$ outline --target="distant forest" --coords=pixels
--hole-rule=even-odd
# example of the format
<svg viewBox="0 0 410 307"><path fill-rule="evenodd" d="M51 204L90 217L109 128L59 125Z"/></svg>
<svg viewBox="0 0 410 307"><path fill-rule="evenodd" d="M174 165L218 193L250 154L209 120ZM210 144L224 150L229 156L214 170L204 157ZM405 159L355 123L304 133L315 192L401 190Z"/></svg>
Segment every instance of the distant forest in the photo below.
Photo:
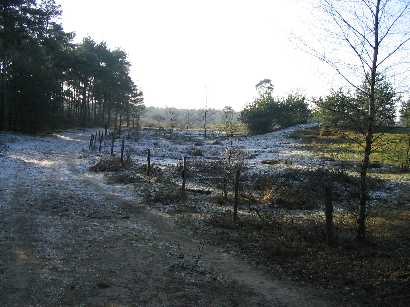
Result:
<svg viewBox="0 0 410 307"><path fill-rule="evenodd" d="M222 110L210 109L183 109L169 108L147 107L141 119L141 125L145 127L160 127L169 128L194 129L203 129L205 124L210 128L227 124L227 122L234 124L239 124L239 113L235 112L230 107L226 107Z"/></svg>
<svg viewBox="0 0 410 307"><path fill-rule="evenodd" d="M74 33L66 33L57 19L61 16L61 10L54 0L39 1L33 0L1 0L0 5L0 130L13 130L27 132L37 132L46 130L81 126L114 125L122 121L129 124L140 116L143 106L143 93L132 80L129 73L130 65L125 52L119 49L112 50L103 42L97 43L91 38L86 38L79 44L74 43Z"/></svg>

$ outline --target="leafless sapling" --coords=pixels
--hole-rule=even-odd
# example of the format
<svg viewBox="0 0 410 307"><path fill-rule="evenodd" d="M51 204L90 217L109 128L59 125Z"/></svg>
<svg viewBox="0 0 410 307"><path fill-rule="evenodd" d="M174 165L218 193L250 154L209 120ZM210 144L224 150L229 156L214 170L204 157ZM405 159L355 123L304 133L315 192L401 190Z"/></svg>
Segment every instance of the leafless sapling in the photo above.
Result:
<svg viewBox="0 0 410 307"><path fill-rule="evenodd" d="M331 51L323 52L316 46L312 47L304 43L310 53L332 67L337 74L352 88L356 90L363 97L367 98L367 108L362 125L363 129L362 160L360 170L360 198L358 218L357 239L364 240L366 236L366 227L368 192L368 171L375 138L375 130L377 121L378 95L376 86L378 76L383 75L389 77L398 76L400 72L399 68L405 68L403 72L408 72L408 61L404 61L408 55L408 51L405 47L410 43L410 2L399 0L357 0L349 1L321 0L323 10L329 19L326 25L329 39L335 39L331 45L339 47ZM366 87L360 86L365 79ZM330 49L328 45L325 49Z"/></svg>

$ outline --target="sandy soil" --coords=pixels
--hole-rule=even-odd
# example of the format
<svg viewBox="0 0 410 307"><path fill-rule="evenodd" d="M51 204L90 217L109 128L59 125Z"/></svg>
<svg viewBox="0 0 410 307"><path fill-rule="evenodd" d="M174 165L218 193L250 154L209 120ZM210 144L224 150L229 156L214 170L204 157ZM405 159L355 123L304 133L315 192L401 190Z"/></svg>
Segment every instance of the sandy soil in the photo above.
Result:
<svg viewBox="0 0 410 307"><path fill-rule="evenodd" d="M334 306L338 304L330 298L322 296L315 290L278 280L233 257L230 253L196 240L186 229L181 229L170 220L145 205L138 193L129 187L106 184L101 175L91 173L86 170L95 157L89 155L87 150L90 130L76 130L45 137L31 137L12 134L0 134L1 149L0 154L0 306L224 306Z"/></svg>

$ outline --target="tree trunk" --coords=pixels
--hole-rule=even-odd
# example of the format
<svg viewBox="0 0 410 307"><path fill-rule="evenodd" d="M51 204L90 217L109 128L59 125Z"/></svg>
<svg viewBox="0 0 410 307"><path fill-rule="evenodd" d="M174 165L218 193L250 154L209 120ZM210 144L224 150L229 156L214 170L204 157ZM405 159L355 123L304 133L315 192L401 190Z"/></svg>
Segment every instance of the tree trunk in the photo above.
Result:
<svg viewBox="0 0 410 307"><path fill-rule="evenodd" d="M181 192L182 196L185 196L186 188L186 157L183 158L182 173L181 172L182 181Z"/></svg>
<svg viewBox="0 0 410 307"><path fill-rule="evenodd" d="M204 138L207 138L207 110L205 110L204 117Z"/></svg>
<svg viewBox="0 0 410 307"><path fill-rule="evenodd" d="M362 163L360 175L360 200L358 221L358 225L357 238L360 240L364 240L366 235L366 227L367 205L368 196L367 173L370 160L371 151L373 138L372 134L369 130L366 137L366 143L363 162Z"/></svg>
<svg viewBox="0 0 410 307"><path fill-rule="evenodd" d="M87 85L86 80L83 84L82 93L82 106L81 115L82 121L81 119L82 126L85 126L87 122L88 115L87 104Z"/></svg>
<svg viewBox="0 0 410 307"><path fill-rule="evenodd" d="M94 126L98 126L97 108L97 101L94 95L94 93L91 93L92 105L93 106L92 113L92 119Z"/></svg>
<svg viewBox="0 0 410 307"><path fill-rule="evenodd" d="M357 239L361 241L365 240L366 236L366 223L367 211L368 191L367 176L373 142L374 126L376 107L375 108L376 98L375 87L376 83L377 67L379 47L379 38L380 4L381 0L377 0L374 21L375 19L374 30L374 36L373 59L370 79L369 110L367 128L365 136L365 146L364 155L361 167L360 178L360 199L357 234Z"/></svg>
<svg viewBox="0 0 410 307"><path fill-rule="evenodd" d="M130 117L129 106L127 109L126 119L126 123L128 129L130 126Z"/></svg>
<svg viewBox="0 0 410 307"><path fill-rule="evenodd" d="M119 119L119 125L118 129L119 137L121 137L121 133L122 123L122 114L120 114Z"/></svg>
<svg viewBox="0 0 410 307"><path fill-rule="evenodd" d="M6 83L3 71L1 72L0 87L0 131L4 129L5 117L5 102L6 104L5 93L6 90L5 81Z"/></svg>

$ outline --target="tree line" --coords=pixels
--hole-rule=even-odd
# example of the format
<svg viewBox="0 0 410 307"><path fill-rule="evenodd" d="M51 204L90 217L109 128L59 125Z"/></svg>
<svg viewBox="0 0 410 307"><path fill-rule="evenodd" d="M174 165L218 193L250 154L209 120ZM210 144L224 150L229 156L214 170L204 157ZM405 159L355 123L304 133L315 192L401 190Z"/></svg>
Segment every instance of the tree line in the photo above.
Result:
<svg viewBox="0 0 410 307"><path fill-rule="evenodd" d="M74 43L74 33L65 32L58 20L62 12L54 0L5 0L0 2L0 70L1 74L0 85L0 130L13 130L27 132L36 132L52 129L99 125L116 126L118 121L124 121L129 125L139 119L143 106L143 94L130 77L130 64L124 51L119 49L111 50L105 42L97 43L91 38L86 38L79 44Z"/></svg>
<svg viewBox="0 0 410 307"><path fill-rule="evenodd" d="M365 132L369 107L369 100L367 94L370 90L367 76L360 87L354 90L344 88L332 89L328 95L321 97L309 99L301 94L290 94L285 97L273 97L273 86L271 80L267 79L261 81L256 85L259 96L239 113L239 118L247 127L249 133L254 134L266 133L278 128L282 128L311 121L318 121L322 128L353 130L361 133ZM410 127L410 101L404 101L392 84L384 75L378 74L375 80L375 105L374 126L377 132L397 126ZM399 107L399 115L397 112Z"/></svg>
<svg viewBox="0 0 410 307"><path fill-rule="evenodd" d="M203 129L205 118L205 112L207 112L207 124L211 129L221 125L224 125L226 121L238 124L239 120L239 113L234 111L231 107L227 106L222 110L218 110L213 108L205 109L179 109L171 107L167 108L163 108L150 106L147 106L144 111L144 114L141 120L141 125L148 127L161 127L168 128L191 129Z"/></svg>

